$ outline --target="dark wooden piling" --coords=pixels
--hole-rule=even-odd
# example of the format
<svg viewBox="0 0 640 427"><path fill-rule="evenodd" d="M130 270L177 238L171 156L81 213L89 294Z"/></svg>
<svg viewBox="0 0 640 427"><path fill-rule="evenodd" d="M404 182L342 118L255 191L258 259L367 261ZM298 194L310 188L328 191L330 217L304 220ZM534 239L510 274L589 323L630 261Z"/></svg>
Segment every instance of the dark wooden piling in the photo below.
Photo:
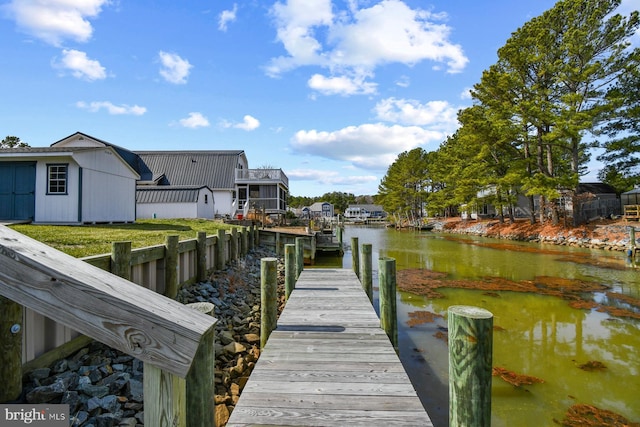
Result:
<svg viewBox="0 0 640 427"><path fill-rule="evenodd" d="M493 324L493 314L481 308L469 306L452 306L448 308L449 354L449 427L489 427L491 423L492 346Z"/></svg>
<svg viewBox="0 0 640 427"><path fill-rule="evenodd" d="M2 379L2 385L0 388L0 403L7 403L16 400L20 396L22 389L22 326L23 306L7 298L0 296L0 379Z"/></svg>
<svg viewBox="0 0 640 427"><path fill-rule="evenodd" d="M295 286L296 278L296 261L295 244L285 244L285 298L288 299Z"/></svg>
<svg viewBox="0 0 640 427"><path fill-rule="evenodd" d="M397 352L398 346L397 324L396 291L396 260L388 257L381 257L379 260L379 297L380 317L381 327L387 334Z"/></svg>
<svg viewBox="0 0 640 427"><path fill-rule="evenodd" d="M373 302L372 272L372 244L362 244L362 251L361 255L362 261L361 269L362 269L361 277L361 281L363 288L368 296L369 300Z"/></svg>
<svg viewBox="0 0 640 427"><path fill-rule="evenodd" d="M196 279L198 282L202 282L206 280L207 271L206 256L206 232L201 231L197 232L196 249Z"/></svg>
<svg viewBox="0 0 640 427"><path fill-rule="evenodd" d="M216 261L215 265L217 270L222 270L226 263L225 255L226 239L226 235L224 229L218 229L216 244Z"/></svg>
<svg viewBox="0 0 640 427"><path fill-rule="evenodd" d="M351 238L352 260L352 266L353 270L356 274L357 277L360 278L359 254L359 248L358 246L359 242L358 237L353 237Z"/></svg>
<svg viewBox="0 0 640 427"><path fill-rule="evenodd" d="M295 237L296 259L296 279L298 278L304 267L304 237Z"/></svg>

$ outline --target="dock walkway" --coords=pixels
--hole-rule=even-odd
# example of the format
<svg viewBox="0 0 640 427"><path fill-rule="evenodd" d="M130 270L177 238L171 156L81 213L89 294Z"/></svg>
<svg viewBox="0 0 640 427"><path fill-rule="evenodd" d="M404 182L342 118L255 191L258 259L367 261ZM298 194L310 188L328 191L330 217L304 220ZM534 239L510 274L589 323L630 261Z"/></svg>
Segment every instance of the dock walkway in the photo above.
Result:
<svg viewBox="0 0 640 427"><path fill-rule="evenodd" d="M227 425L231 427L253 426L433 426L418 397L391 343L380 326L380 322L355 273L347 269L307 269L302 272L279 320L277 329L273 331L244 389Z"/></svg>

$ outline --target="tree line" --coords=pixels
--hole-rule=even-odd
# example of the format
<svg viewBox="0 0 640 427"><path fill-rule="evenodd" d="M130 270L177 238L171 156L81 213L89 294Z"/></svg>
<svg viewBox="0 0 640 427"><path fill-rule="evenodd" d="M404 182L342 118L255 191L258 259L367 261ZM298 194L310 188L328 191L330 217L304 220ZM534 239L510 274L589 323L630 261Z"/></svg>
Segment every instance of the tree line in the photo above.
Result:
<svg viewBox="0 0 640 427"><path fill-rule="evenodd" d="M539 203L539 221L544 221L546 215L558 222L561 196L573 201L574 221L579 217L580 200L577 189L595 147L600 149L597 159L604 163L598 177L621 193L640 183L640 49L631 47L630 38L638 30L640 22L637 10L626 16L615 13L621 0L561 0L552 8L518 28L498 51L498 61L483 73L481 79L471 90L473 105L458 112L460 127L434 151L428 152L420 148L401 153L387 171L379 186L377 201L389 212L410 212L417 216L426 208L429 214L450 215L461 205L472 205L480 202L494 205L499 214L514 220L514 208L519 195L528 200L531 223L535 222L534 199Z"/></svg>

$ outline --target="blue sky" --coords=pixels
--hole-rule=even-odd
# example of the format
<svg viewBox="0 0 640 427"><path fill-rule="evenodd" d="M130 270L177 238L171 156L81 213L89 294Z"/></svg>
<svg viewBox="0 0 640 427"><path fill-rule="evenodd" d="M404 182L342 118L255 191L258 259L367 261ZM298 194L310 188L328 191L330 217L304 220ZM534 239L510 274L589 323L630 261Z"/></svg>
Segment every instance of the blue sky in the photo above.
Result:
<svg viewBox="0 0 640 427"><path fill-rule="evenodd" d="M195 150L244 149L252 169L267 166L283 169L290 179L290 192L297 196L317 196L334 191L375 195L381 178L399 153L420 146L430 152L457 128L456 110L472 105L467 92L496 60L496 52L519 26L553 6L553 0L438 0L434 1L390 0L251 0L247 1L147 0L0 0L0 94L0 136L14 135L33 146L46 146L78 131L132 150ZM628 15L638 0L623 0L620 12ZM596 164L586 181L596 180ZM640 35L634 36L634 45L640 45Z"/></svg>

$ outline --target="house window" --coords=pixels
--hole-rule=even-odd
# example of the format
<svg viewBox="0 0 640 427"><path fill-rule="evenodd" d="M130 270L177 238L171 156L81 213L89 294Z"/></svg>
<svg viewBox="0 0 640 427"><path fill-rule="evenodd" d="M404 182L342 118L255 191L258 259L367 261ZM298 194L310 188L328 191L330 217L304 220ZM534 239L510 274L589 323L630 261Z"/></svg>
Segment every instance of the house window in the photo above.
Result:
<svg viewBox="0 0 640 427"><path fill-rule="evenodd" d="M48 164L47 167L47 194L67 194L68 164Z"/></svg>
<svg viewBox="0 0 640 427"><path fill-rule="evenodd" d="M208 204L208 196L206 193L204 196L204 203L207 204Z"/></svg>

